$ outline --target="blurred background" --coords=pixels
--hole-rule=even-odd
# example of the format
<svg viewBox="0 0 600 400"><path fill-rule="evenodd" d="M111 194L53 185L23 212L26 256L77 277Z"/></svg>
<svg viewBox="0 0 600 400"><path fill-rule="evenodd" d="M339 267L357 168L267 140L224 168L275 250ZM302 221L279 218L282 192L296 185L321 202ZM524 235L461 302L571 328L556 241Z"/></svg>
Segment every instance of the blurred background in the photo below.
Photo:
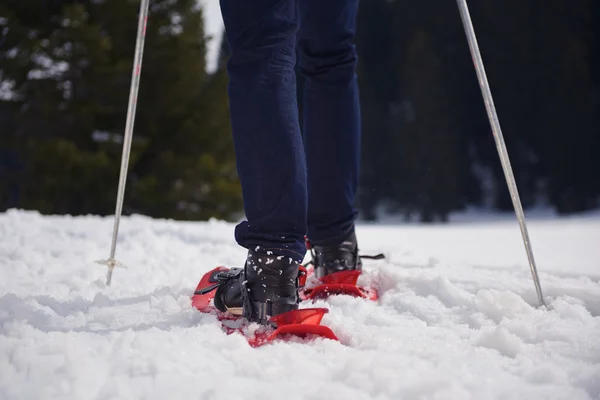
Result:
<svg viewBox="0 0 600 400"><path fill-rule="evenodd" d="M53 214L113 214L116 196L140 0L3 0L0 5L0 211L17 207ZM503 212L512 208L455 0L362 0L356 42L360 58L358 71L363 111L362 173L358 204L362 219L373 220L388 212L422 222L446 221L451 212L473 208ZM600 207L600 101L600 2L591 0L473 0L468 2L525 210L548 208L560 214L572 214ZM146 41L124 213L189 220L238 219L243 211L230 131L225 64L228 56L216 0L152 0ZM302 77L298 78L298 96L302 98Z"/></svg>

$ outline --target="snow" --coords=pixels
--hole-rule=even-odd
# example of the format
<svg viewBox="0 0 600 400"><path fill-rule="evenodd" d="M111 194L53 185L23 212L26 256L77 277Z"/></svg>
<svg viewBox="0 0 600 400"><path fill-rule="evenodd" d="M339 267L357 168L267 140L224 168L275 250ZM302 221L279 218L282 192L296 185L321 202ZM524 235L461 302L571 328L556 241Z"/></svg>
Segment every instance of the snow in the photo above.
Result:
<svg viewBox="0 0 600 400"><path fill-rule="evenodd" d="M360 224L357 231L363 253L384 252L388 258L382 261L365 260L364 282L375 282L381 286L380 304L339 295L316 304L331 309L324 319L342 342L319 339L312 343L279 343L252 350L241 336L223 334L215 318L190 308L190 296L202 274L217 265L240 266L246 253L233 242L233 224L216 221L202 223L178 222L135 216L122 219L117 257L127 268L115 270L112 286L104 286L106 268L93 262L108 257L113 219L96 217L42 216L35 212L11 210L0 215L0 399L8 399L272 399L566 399L600 399L600 215L592 214L574 218L531 218L529 228L548 309L537 308L535 291L516 222L512 219L493 219L437 225Z"/></svg>
<svg viewBox="0 0 600 400"><path fill-rule="evenodd" d="M15 82L11 80L6 80L4 81L0 81L0 101L10 101L16 98L17 97L14 91Z"/></svg>
<svg viewBox="0 0 600 400"><path fill-rule="evenodd" d="M55 61L51 59L51 58L44 54L37 54L33 56L33 60L39 68L30 70L27 75L28 79L34 80L43 79L47 79L54 78L62 76L65 72L69 70L69 64L64 61Z"/></svg>

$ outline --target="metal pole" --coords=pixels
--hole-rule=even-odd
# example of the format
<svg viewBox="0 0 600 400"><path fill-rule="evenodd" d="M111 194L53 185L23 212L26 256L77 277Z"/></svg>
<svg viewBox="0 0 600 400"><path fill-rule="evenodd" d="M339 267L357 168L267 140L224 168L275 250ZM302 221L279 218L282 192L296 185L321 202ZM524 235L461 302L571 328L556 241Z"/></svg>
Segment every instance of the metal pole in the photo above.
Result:
<svg viewBox="0 0 600 400"><path fill-rule="evenodd" d="M113 271L116 266L122 266L122 264L115 259L118 232L123 203L133 132L140 79L148 13L149 5L149 0L142 0L140 6L136 44L131 83L123 147L120 174L116 204L115 217L110 255L109 260L101 260L96 262L108 266L107 280L105 284L110 285Z"/></svg>
<svg viewBox="0 0 600 400"><path fill-rule="evenodd" d="M478 78L497 148L504 172L506 180L511 196L515 212L518 220L530 267L540 306L545 306L542 290L526 225L524 213L504 140L483 63L466 0L457 0L462 20L475 66Z"/></svg>

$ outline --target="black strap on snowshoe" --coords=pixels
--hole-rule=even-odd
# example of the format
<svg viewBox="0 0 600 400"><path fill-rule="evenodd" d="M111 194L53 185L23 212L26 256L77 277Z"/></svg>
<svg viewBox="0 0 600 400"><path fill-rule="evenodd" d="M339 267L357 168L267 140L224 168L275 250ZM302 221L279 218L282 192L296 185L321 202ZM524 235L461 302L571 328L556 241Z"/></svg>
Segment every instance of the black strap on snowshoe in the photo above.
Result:
<svg viewBox="0 0 600 400"><path fill-rule="evenodd" d="M378 260L386 258L384 257L386 256L382 253L380 253L376 255L360 255L358 256L362 259L367 259Z"/></svg>
<svg viewBox="0 0 600 400"><path fill-rule="evenodd" d="M248 298L248 303L247 303L250 307L244 307L245 314L244 316L250 321L258 322L263 325L270 324L269 317L272 313L272 303L251 302Z"/></svg>
<svg viewBox="0 0 600 400"><path fill-rule="evenodd" d="M225 286L230 280L239 278L243 268L230 268L232 269L221 271L217 271L214 275L209 278L209 282L216 282L215 284L205 287L195 291L194 294L199 295L203 295L208 293L216 289L220 286Z"/></svg>
<svg viewBox="0 0 600 400"><path fill-rule="evenodd" d="M284 303L278 304L269 301L265 303L263 302L253 302L247 296L246 299L247 302L244 308L244 316L250 321L259 323L262 325L267 325L275 328L276 324L269 320L271 316L281 314L290 311L298 309L297 305Z"/></svg>
<svg viewBox="0 0 600 400"><path fill-rule="evenodd" d="M219 287L219 283L217 283L203 288L195 291L194 294L197 295L202 295L206 294Z"/></svg>

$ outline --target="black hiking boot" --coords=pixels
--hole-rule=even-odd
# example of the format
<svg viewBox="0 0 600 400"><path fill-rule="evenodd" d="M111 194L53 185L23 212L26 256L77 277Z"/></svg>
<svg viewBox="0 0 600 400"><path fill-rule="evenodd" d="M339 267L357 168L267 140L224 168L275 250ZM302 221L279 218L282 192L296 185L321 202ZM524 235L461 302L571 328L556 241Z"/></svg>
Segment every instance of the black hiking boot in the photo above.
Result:
<svg viewBox="0 0 600 400"><path fill-rule="evenodd" d="M215 307L222 311L228 311L235 315L240 315L253 322L268 325L270 317L289 311L298 309L299 298L298 289L299 263L291 258L277 255L270 252L260 253L249 251L247 257L245 266L242 270L237 268L221 272L217 275L218 285L214 300Z"/></svg>
<svg viewBox="0 0 600 400"><path fill-rule="evenodd" d="M372 259L376 260L385 258L383 254L379 254L372 256L359 255L356 236L353 230L342 242L335 245L312 245L307 237L306 239L307 249L311 252L313 265L316 278L321 278L327 275L337 272L351 270L362 270L362 259Z"/></svg>
<svg viewBox="0 0 600 400"><path fill-rule="evenodd" d="M334 245L328 245L324 246L311 244L307 238L307 247L311 252L315 275L318 279L325 276L336 272L350 270L362 270L362 262L358 252L357 242L355 233L351 232L341 243Z"/></svg>

